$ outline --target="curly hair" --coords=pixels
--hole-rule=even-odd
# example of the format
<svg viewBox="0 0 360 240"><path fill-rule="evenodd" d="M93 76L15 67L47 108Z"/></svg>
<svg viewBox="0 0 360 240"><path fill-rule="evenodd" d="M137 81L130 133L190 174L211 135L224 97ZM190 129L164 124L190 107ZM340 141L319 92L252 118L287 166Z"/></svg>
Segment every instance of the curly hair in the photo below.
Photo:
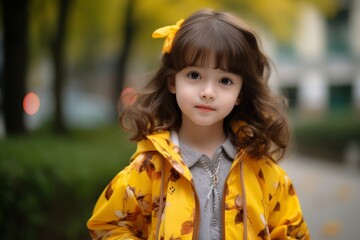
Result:
<svg viewBox="0 0 360 240"><path fill-rule="evenodd" d="M121 125L124 129L135 131L131 139L138 141L155 132L170 129L180 130L181 122L181 112L178 106L174 95L170 92L168 87L170 82L175 80L175 74L188 66L204 66L210 56L214 56L215 67L242 76L243 84L239 97L241 101L224 120L224 130L235 146L246 150L255 160L266 156L276 161L283 157L289 141L289 132L286 111L286 98L273 94L268 85L270 73L270 61L260 48L260 42L256 33L242 20L227 12L221 12L205 9L194 13L183 22L173 41L171 51L163 54L160 67L143 91L137 94L134 103L122 110L119 120Z"/></svg>

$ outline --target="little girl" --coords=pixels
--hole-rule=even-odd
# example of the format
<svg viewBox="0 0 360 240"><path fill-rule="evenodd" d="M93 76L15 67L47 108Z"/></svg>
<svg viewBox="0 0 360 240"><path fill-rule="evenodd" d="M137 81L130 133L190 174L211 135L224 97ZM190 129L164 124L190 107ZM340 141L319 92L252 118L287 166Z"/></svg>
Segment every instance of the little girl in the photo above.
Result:
<svg viewBox="0 0 360 240"><path fill-rule="evenodd" d="M142 93L138 94L131 105L125 107L120 117L120 122L125 129L135 131L131 139L137 141L137 150L131 159L131 163L112 180L101 195L87 225L93 239L231 239L310 239L296 193L290 179L276 163L283 156L288 144L288 127L284 110L284 99L273 94L268 85L270 70L269 61L260 48L257 37L253 30L241 20L228 13L205 10L201 10L174 25L158 29L153 33L153 37L165 37L161 66Z"/></svg>

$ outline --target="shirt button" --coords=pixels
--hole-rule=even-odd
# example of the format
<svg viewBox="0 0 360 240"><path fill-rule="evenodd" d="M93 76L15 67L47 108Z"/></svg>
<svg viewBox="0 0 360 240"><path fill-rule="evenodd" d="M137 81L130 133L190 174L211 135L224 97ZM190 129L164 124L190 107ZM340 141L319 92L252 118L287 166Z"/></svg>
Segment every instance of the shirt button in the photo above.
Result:
<svg viewBox="0 0 360 240"><path fill-rule="evenodd" d="M212 227L214 227L218 226L218 222L217 218L213 218L211 224Z"/></svg>

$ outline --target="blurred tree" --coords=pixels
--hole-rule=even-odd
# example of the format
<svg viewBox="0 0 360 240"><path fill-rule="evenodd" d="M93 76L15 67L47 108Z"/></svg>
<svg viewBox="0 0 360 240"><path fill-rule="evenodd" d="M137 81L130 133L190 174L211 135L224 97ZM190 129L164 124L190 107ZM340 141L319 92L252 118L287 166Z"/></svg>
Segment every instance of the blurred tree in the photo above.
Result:
<svg viewBox="0 0 360 240"><path fill-rule="evenodd" d="M25 88L28 58L28 44L27 40L28 18L28 9L30 2L27 0L2 0L2 11L4 35L4 52L3 83L4 116L5 120L5 130L7 135L18 134L22 134L26 132L24 120L24 115L22 102L25 95Z"/></svg>
<svg viewBox="0 0 360 240"><path fill-rule="evenodd" d="M64 99L64 90L67 80L67 70L66 66L67 60L67 50L68 24L70 16L70 9L74 1L66 0L33 0L30 6L30 32L31 54L32 66L36 66L39 59L46 59L52 63L53 67L53 73L52 80L48 79L45 81L50 81L52 84L52 90L54 94L54 106L53 127L54 133L64 134L67 132L67 128L65 119L63 105Z"/></svg>
<svg viewBox="0 0 360 240"><path fill-rule="evenodd" d="M117 102L118 104L120 94L123 89L126 73L127 62L129 58L130 52L131 47L134 36L134 32L136 28L136 24L134 19L135 0L127 0L126 6L123 11L124 11L124 17L123 21L124 21L122 29L123 31L123 43L120 49L120 52L118 58L118 62L116 65L116 69L115 86L113 96L114 94L113 100L116 106Z"/></svg>
<svg viewBox="0 0 360 240"><path fill-rule="evenodd" d="M104 68L107 70L114 65L114 60L119 48L119 37L120 33L119 29L119 18L121 26L123 17L119 12L123 12L124 1L112 0L107 0L99 4L95 1L79 0L74 1L48 0L32 0L30 15L31 16L30 23L31 62L33 71L40 71L43 67L44 62L52 62L53 66L48 72L54 76L50 79L38 80L39 74L32 84L34 84L36 80L38 84L50 83L53 87L54 97L54 128L56 132L66 132L66 121L64 121L63 104L63 92L67 84L72 84L74 80L84 90L92 91L95 89L90 86L95 82L101 87ZM109 61L109 56L112 61Z"/></svg>
<svg viewBox="0 0 360 240"><path fill-rule="evenodd" d="M30 57L30 68L35 66L47 56L51 50L51 44L53 37L55 33L58 16L58 0L32 0L29 9L29 41L30 47L29 51Z"/></svg>
<svg viewBox="0 0 360 240"><path fill-rule="evenodd" d="M64 46L66 37L67 29L67 19L69 10L70 0L59 0L58 3L58 20L55 33L54 40L53 38L52 54L54 65L54 84L55 106L54 129L56 133L66 133L66 127L64 119L63 102L63 92L66 78L65 77L65 55Z"/></svg>

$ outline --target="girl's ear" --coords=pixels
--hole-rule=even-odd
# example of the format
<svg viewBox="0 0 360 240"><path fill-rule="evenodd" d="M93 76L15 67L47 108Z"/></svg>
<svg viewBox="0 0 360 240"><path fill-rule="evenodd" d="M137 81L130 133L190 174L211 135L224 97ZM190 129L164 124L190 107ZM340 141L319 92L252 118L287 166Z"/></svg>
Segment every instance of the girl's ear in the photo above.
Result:
<svg viewBox="0 0 360 240"><path fill-rule="evenodd" d="M240 93L235 103L236 106L240 104L241 100L242 96L241 98L242 95Z"/></svg>
<svg viewBox="0 0 360 240"><path fill-rule="evenodd" d="M170 92L174 94L176 93L175 80L174 78L173 78L169 80L168 83L168 88Z"/></svg>

